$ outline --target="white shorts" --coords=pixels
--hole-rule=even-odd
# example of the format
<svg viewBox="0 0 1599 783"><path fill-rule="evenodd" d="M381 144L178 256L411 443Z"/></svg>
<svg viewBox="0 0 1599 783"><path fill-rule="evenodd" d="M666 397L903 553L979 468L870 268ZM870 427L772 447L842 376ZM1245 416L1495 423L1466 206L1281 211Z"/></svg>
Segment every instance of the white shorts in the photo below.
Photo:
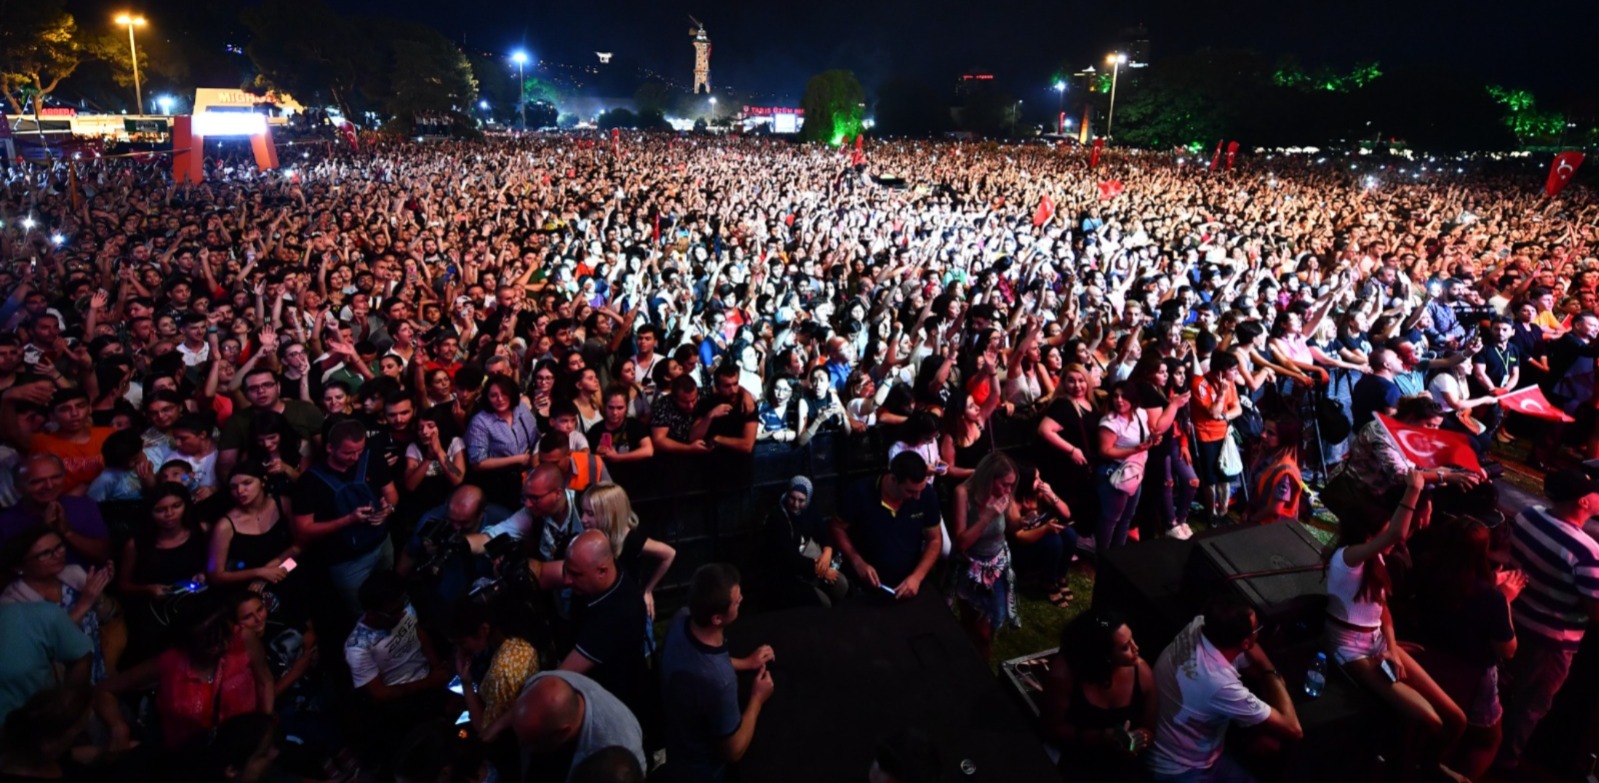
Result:
<svg viewBox="0 0 1599 783"><path fill-rule="evenodd" d="M1388 650L1386 639L1380 628L1372 630L1360 630L1333 622L1329 622L1325 625L1328 644L1335 662L1341 665L1364 658L1374 658L1382 655Z"/></svg>

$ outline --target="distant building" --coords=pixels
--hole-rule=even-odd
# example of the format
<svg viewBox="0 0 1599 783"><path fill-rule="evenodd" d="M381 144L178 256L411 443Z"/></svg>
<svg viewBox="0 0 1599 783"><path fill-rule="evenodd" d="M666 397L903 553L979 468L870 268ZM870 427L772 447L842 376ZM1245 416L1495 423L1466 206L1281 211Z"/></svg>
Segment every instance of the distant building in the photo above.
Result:
<svg viewBox="0 0 1599 783"><path fill-rule="evenodd" d="M1152 61L1151 46L1148 32L1144 25L1140 24L1132 27L1125 28L1120 32L1115 50L1127 55L1129 67L1140 68L1146 66Z"/></svg>
<svg viewBox="0 0 1599 783"><path fill-rule="evenodd" d="M960 75L957 80L955 91L956 98L962 101L993 91L995 84L995 76L985 68L973 68Z"/></svg>

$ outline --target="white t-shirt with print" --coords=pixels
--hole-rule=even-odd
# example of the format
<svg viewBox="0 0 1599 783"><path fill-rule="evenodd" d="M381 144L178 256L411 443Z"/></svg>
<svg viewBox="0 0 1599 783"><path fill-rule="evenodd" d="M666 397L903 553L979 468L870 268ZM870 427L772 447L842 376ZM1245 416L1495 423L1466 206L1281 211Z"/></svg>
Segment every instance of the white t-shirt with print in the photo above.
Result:
<svg viewBox="0 0 1599 783"><path fill-rule="evenodd" d="M421 680L429 674L429 666L422 650L416 613L408 603L404 615L394 628L387 630L374 629L361 622L356 625L345 643L345 656L356 688L360 688L381 677L384 684L391 687Z"/></svg>
<svg viewBox="0 0 1599 783"><path fill-rule="evenodd" d="M1147 439L1151 431L1145 410L1136 407L1131 410L1131 416L1125 419L1114 415L1106 415L1100 419L1099 427L1112 433L1115 437L1114 445L1118 448L1129 449L1137 446ZM1122 461L1142 464L1148 461L1148 450L1136 452Z"/></svg>
<svg viewBox="0 0 1599 783"><path fill-rule="evenodd" d="M1203 617L1198 617L1182 630L1160 656L1154 668L1154 678L1158 701L1158 715L1153 742L1147 757L1148 768L1157 775L1174 776L1193 770L1211 769L1221 755L1228 725L1235 721L1244 726L1256 725L1270 718L1271 708L1247 689L1240 680L1238 667L1244 664L1243 656L1231 662L1202 634Z"/></svg>

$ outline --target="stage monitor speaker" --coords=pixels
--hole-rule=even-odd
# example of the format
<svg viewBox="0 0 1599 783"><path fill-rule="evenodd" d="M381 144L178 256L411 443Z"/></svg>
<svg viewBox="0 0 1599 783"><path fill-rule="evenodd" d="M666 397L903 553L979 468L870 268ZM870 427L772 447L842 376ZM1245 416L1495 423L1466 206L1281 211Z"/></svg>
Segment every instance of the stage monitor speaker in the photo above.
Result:
<svg viewBox="0 0 1599 783"><path fill-rule="evenodd" d="M1305 633L1319 632L1326 603L1324 565L1319 541L1298 521L1287 521L1269 525L1241 528L1200 539L1187 564L1184 578L1185 592L1208 596L1221 586L1230 586L1255 610L1262 623L1282 627L1303 624Z"/></svg>

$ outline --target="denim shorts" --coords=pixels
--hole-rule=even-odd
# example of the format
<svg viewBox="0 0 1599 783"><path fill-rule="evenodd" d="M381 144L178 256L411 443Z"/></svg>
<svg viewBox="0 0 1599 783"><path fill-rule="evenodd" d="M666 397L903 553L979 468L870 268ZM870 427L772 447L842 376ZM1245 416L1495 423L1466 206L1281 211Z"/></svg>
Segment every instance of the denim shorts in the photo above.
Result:
<svg viewBox="0 0 1599 783"><path fill-rule="evenodd" d="M1498 668L1490 665L1486 669L1477 686L1475 694L1466 712L1468 724L1475 727L1490 727L1498 723L1504 715L1498 692Z"/></svg>

